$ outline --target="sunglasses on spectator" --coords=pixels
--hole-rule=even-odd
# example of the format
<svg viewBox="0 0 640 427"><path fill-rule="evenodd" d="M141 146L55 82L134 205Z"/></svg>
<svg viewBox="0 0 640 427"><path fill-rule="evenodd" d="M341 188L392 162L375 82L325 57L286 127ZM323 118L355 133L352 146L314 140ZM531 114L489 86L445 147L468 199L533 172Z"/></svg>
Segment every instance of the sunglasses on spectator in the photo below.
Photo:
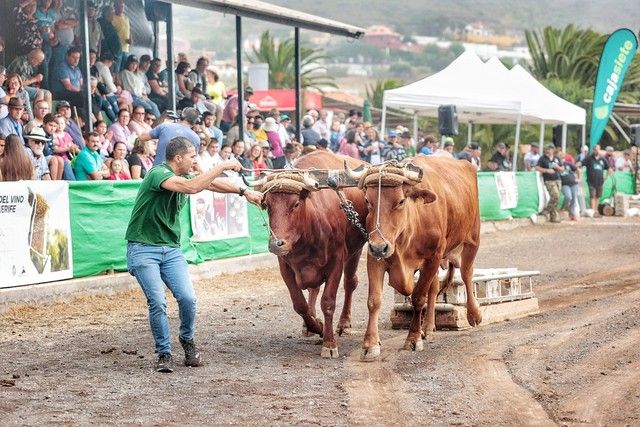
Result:
<svg viewBox="0 0 640 427"><path fill-rule="evenodd" d="M34 144L39 145L44 145L44 141L36 140L31 140Z"/></svg>

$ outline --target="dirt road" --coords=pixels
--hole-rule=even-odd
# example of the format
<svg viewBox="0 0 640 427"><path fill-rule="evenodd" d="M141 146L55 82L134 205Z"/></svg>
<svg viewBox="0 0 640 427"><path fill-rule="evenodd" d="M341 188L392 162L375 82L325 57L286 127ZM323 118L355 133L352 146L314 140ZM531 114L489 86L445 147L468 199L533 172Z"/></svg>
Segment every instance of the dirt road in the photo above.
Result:
<svg viewBox="0 0 640 427"><path fill-rule="evenodd" d="M462 332L437 332L435 341L419 353L401 351L406 332L391 330L388 316L393 300L391 288L386 288L380 362L363 363L358 360L366 319L366 277L363 263L360 270L361 285L354 299L353 335L339 337L340 359L321 360L318 337L302 337L300 318L293 312L287 291L275 268L221 277L196 284L199 306L197 339L208 362L203 368L178 367L172 375L152 372L153 346L141 293L137 291L106 297L81 297L72 303L14 309L0 317L0 419L3 425L68 424L216 425L221 424L271 425L576 425L640 425L640 219L605 218L572 224L542 225L483 235L476 267L515 267L542 271L535 288L542 312L532 317L493 324ZM177 316L175 303L170 304L172 331L177 342Z"/></svg>

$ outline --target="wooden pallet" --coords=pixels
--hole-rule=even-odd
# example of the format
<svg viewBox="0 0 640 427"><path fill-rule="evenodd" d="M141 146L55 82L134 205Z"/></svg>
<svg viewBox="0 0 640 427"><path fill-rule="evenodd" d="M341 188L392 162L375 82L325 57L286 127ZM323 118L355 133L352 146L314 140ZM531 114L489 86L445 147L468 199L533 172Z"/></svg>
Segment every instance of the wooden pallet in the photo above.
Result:
<svg viewBox="0 0 640 427"><path fill-rule="evenodd" d="M483 317L482 324L488 324L527 316L539 312L538 301L533 291L533 277L538 276L539 271L519 271L513 267L505 269L476 269L473 276L474 292L479 303ZM466 319L466 289L458 273L457 273L451 286L446 292L440 295L436 304L436 329L461 330L471 327ZM394 329L408 328L413 312L410 298L395 292L394 299L395 303L391 313L391 322Z"/></svg>

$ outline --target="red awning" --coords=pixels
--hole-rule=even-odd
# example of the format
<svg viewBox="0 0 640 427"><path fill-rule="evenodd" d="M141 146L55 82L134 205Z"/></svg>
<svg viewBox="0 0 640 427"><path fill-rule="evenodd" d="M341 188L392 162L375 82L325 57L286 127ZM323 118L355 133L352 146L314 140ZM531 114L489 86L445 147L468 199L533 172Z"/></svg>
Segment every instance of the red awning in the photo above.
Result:
<svg viewBox="0 0 640 427"><path fill-rule="evenodd" d="M249 100L250 104L255 104L260 111L268 111L275 107L281 111L295 111L295 89L273 89L271 90L256 90ZM320 93L303 89L302 94L302 107L304 110L313 109L318 109L322 108L322 97ZM236 90L229 90L228 94L235 94Z"/></svg>

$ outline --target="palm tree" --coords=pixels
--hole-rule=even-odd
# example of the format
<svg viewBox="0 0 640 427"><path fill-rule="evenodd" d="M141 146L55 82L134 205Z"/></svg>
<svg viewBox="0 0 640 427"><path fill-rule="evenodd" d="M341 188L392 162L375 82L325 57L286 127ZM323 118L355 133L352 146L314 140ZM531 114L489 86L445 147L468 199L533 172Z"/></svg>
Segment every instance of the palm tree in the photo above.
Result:
<svg viewBox="0 0 640 427"><path fill-rule="evenodd" d="M366 92L366 98L370 101L372 106L380 109L382 108L384 91L400 87L405 84L403 80L395 79L388 79L386 80L380 80L373 84L368 85Z"/></svg>
<svg viewBox="0 0 640 427"><path fill-rule="evenodd" d="M295 87L294 50L294 41L289 39L279 43L272 37L269 31L264 31L261 36L260 45L253 48L253 53L246 56L251 63L267 63L269 67L269 88L291 88ZM314 88L321 91L326 87L336 87L333 77L326 74L326 68L321 64L327 57L323 50L300 47L301 74L301 88Z"/></svg>

